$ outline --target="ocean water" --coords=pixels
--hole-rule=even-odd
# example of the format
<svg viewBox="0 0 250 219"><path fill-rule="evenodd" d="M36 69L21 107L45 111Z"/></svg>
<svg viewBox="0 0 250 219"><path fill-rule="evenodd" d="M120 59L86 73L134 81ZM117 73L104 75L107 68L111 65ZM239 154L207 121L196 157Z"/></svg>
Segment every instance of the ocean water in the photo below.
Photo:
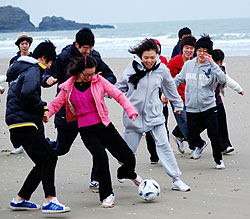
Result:
<svg viewBox="0 0 250 219"><path fill-rule="evenodd" d="M146 38L156 38L162 43L162 55L170 58L173 47L177 44L178 38L177 34L179 29L185 26L189 27L192 31L193 35L198 39L203 33L209 34L211 36L214 43L214 48L219 48L223 50L226 56L250 56L250 18L245 18L243 19L230 19L208 20L177 21L161 22L135 23L125 23L115 24L116 28L114 29L97 29L93 30L96 38L95 49L99 51L103 57L131 57L131 55L128 51L129 48L134 46L142 40ZM31 52L41 41L49 39L56 45L58 54L65 45L67 45L72 43L78 30L71 31L59 31L37 32L28 32L35 39L31 47ZM11 58L17 52L17 48L14 43L17 37L18 33L0 33L0 58Z"/></svg>

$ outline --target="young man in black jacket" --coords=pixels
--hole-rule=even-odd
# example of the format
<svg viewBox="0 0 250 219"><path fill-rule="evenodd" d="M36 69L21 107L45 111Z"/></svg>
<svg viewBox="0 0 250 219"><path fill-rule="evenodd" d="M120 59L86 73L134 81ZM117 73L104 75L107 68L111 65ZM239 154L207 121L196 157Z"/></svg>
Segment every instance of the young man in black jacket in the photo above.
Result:
<svg viewBox="0 0 250 219"><path fill-rule="evenodd" d="M44 137L43 129L41 129L43 117L47 112L46 102L42 101L41 96L41 80L44 70L51 67L50 66L56 57L55 47L50 41L46 41L39 44L35 49L33 53L33 57L25 56L22 57L9 68L7 74L7 79L10 83L7 99L6 114L6 124L8 125L10 133L10 139L13 145L22 145L27 154L35 164L33 168L30 172L17 196L10 203L10 208L14 210L35 210L40 209L40 206L29 201L32 194L36 189L42 180L45 197L45 201L42 207L42 213L58 213L70 211L70 208L65 206L57 201L54 181L57 158L56 154Z"/></svg>
<svg viewBox="0 0 250 219"><path fill-rule="evenodd" d="M65 47L53 63L50 69L46 71L44 75L43 74L42 85L44 87L49 87L57 83L60 84L64 82L69 78L69 74L67 72L67 66L71 63L73 58L80 57L87 55L90 55L95 58L97 62L96 73L101 71L101 75L114 85L116 82L116 78L112 71L107 64L105 64L100 55L98 51L94 50L95 38L93 32L88 28L83 28L76 34L74 43ZM65 109L63 106L55 116L55 126L57 129L57 139L55 143L55 150L58 156L64 155L69 152L70 148L73 143L79 132L77 121L67 123L66 118L66 114ZM98 190L98 178L96 175L95 168L92 169L90 187L94 191ZM61 91L58 87L57 92ZM93 163L93 167L96 165Z"/></svg>

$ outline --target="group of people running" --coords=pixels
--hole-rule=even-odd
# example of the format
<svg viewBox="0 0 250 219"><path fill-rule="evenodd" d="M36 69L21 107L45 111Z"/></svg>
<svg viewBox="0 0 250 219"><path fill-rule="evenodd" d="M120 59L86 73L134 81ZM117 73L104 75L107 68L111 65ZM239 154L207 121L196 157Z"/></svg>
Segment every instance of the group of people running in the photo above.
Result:
<svg viewBox="0 0 250 219"><path fill-rule="evenodd" d="M134 58L127 66L118 82L110 67L103 61L98 51L94 50L95 38L93 33L89 28L84 28L77 32L74 43L67 46L56 56L55 47L51 41L42 42L30 54L29 49L33 39L24 32L19 36L16 43L20 50L12 60L6 75L6 80L9 84L6 108L6 123L9 128L11 141L14 147L20 150L24 149L35 165L30 172L16 197L11 201L10 206L12 210L35 210L41 208L43 213L54 213L69 212L70 208L60 203L56 197L55 182L55 170L58 157L68 153L74 141L79 133L84 144L91 154L93 159L93 166L91 172L90 188L99 191L99 196L102 208L109 208L114 206L115 197L112 187L107 151L119 162L120 166L117 171L117 180L122 183L129 178L137 187L144 179L135 172L136 163L135 154L142 137L145 132L149 153L152 165L160 161L165 171L172 179L172 189L185 192L190 191L190 187L180 179L181 173L174 154L169 142L169 137L167 125L169 102L176 119L177 125L173 132L180 152L184 153L183 141L187 141L192 152L191 158L200 159L203 150L207 145L207 141L200 137L201 132L206 129L213 149L213 156L217 169L225 168L221 154L232 152L233 148L228 137L225 112L220 94L221 90L227 85L243 95L243 91L239 84L228 76L223 65L224 53L220 50L213 50L213 43L209 35L203 35L197 40L191 34L191 30L185 27L178 32L180 40L174 50L177 54L168 62L161 54L161 45L158 40L146 38L137 45L129 49ZM122 137L110 119L104 97L115 99L124 109L123 120L125 131ZM45 124L54 113L57 132L57 137L54 142L45 137L43 121ZM57 84L57 95L49 105L41 99L41 87L50 87ZM45 198L42 207L30 201L31 196L38 186L42 182Z"/></svg>

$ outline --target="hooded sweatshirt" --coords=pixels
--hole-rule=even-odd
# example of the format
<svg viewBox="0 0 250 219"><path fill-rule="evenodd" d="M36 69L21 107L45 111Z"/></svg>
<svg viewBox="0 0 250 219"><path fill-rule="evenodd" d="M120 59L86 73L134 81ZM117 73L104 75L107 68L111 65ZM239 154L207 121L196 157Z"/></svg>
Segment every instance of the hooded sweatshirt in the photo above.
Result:
<svg viewBox="0 0 250 219"><path fill-rule="evenodd" d="M181 71L175 78L175 82L178 88L181 83L186 82L185 91L185 101L186 111L189 112L196 113L205 111L211 108L216 106L215 92L216 86L217 88L218 83L222 84L226 83L226 76L224 73L214 61L211 65L207 60L204 64L199 66L197 61L197 57L193 59L185 62Z"/></svg>
<svg viewBox="0 0 250 219"><path fill-rule="evenodd" d="M130 121L124 113L123 116L123 121L126 131L134 131L142 133L152 130L154 126L156 126L165 123L165 118L163 114L163 104L159 97L159 88L169 100L173 101L173 104L176 110L183 110L183 103L178 93L172 77L170 73L168 68L157 58L156 64L160 63L159 67L155 70L146 73L146 75L142 78L140 80L137 85L137 89L134 88L133 84L129 82L129 77L136 73L134 69L131 61L128 65L123 74L121 79L115 86L123 92L127 94L126 95L136 109L139 115L135 121ZM134 59L137 63L139 70L146 70L141 59L136 55L135 55Z"/></svg>

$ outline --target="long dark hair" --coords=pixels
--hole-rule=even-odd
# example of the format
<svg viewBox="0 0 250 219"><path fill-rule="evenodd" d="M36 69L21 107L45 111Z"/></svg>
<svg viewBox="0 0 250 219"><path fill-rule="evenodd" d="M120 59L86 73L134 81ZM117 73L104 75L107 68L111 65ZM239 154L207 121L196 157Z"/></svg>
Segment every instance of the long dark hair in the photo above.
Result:
<svg viewBox="0 0 250 219"><path fill-rule="evenodd" d="M73 76L73 75L77 75L78 73L83 71L87 68L92 68L97 66L97 62L95 58L89 55L88 56L78 57L73 57L75 58L71 59L71 63L68 66L68 73Z"/></svg>
<svg viewBox="0 0 250 219"><path fill-rule="evenodd" d="M151 50L155 50L156 54L160 53L159 52L156 42L155 43L154 39L146 39L148 38L145 39L138 45L132 48L131 48L128 50L130 53L138 55L141 59L142 57L143 52Z"/></svg>

